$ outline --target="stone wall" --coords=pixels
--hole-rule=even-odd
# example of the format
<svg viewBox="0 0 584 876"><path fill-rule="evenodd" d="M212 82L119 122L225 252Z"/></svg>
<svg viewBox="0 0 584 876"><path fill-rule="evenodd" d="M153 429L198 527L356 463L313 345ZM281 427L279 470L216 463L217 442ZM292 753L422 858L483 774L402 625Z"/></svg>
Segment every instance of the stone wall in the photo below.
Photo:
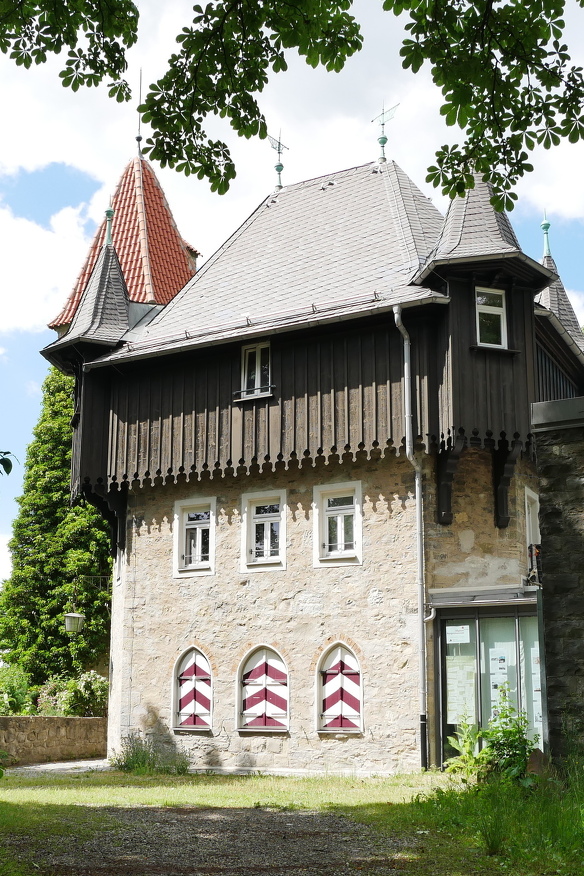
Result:
<svg viewBox="0 0 584 876"><path fill-rule="evenodd" d="M200 482L158 485L130 491L126 551L118 560L113 589L109 751L118 751L121 738L137 730L189 750L195 769L318 772L393 773L419 768L418 637L415 519L413 471L406 458L378 454L377 459L293 468L229 478L206 476ZM519 586L527 569L524 486L535 486L531 464L520 462L510 495L513 522L506 531L496 529L494 519L491 457L487 451L470 450L464 454L454 484L454 524L446 528L435 523L433 458L424 458L426 570L429 587L493 590ZM239 667L252 648L262 645L277 650L289 668L290 730L284 734L237 731L237 679ZM359 481L363 498L363 560L360 565L313 566L313 487ZM359 660L363 681L364 732L357 734L325 734L317 730L319 657L336 641L348 645ZM241 572L241 493L264 490L287 490L287 568ZM173 518L175 502L213 496L217 505L215 574L173 576ZM199 648L210 662L214 680L212 731L177 730L174 726L173 687L177 662L189 647ZM433 630L427 625L430 735L435 734L433 687Z"/></svg>
<svg viewBox="0 0 584 876"><path fill-rule="evenodd" d="M19 716L0 717L0 750L6 751L11 757L11 764L20 765L102 757L106 757L107 718L101 718Z"/></svg>
<svg viewBox="0 0 584 876"><path fill-rule="evenodd" d="M584 736L584 430L583 399L574 399L571 406L567 401L535 405L537 459L540 478L540 525L542 542L543 602L550 743L552 755L561 756L569 747L571 734L582 740ZM574 404L579 417L570 416ZM565 422L557 422L560 414L567 416Z"/></svg>
<svg viewBox="0 0 584 876"><path fill-rule="evenodd" d="M119 748L119 739L135 729L150 732L189 748L195 767L234 770L396 772L418 768L417 635L415 516L412 467L405 458L392 455L377 460L275 471L267 475L207 479L204 483L160 486L131 493L126 554L113 587L112 683L110 705L110 749ZM237 679L239 667L251 649L263 645L279 651L289 671L290 731L281 735L237 731ZM363 564L313 567L313 486L349 482L361 483L363 503ZM317 664L324 651L336 642L348 644L359 660L364 684L364 731L355 735L317 732ZM286 568L241 572L241 493L264 490L287 490ZM172 578L174 501L215 495L217 503L216 570L214 575ZM177 660L192 645L200 649L210 661L214 682L213 733L173 732L172 689Z"/></svg>

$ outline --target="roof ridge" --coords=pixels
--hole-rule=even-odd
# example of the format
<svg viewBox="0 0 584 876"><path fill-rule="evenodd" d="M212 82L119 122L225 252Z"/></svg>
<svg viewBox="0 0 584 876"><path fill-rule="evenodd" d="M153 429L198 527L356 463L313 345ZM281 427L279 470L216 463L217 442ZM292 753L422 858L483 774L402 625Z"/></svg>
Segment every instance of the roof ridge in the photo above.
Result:
<svg viewBox="0 0 584 876"><path fill-rule="evenodd" d="M150 264L148 241L148 222L144 192L144 185L142 160L140 156L136 156L133 160L134 166L134 177L138 179L135 189L139 221L138 233L144 279L144 285L147 303L156 303L156 299ZM142 220L143 224L140 228L140 214L143 218Z"/></svg>

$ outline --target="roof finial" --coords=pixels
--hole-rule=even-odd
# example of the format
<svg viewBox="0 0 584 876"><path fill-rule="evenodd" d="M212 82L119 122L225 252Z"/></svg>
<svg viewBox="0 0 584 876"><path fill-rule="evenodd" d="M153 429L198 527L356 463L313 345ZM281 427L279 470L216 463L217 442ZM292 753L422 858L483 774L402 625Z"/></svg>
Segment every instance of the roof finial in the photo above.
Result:
<svg viewBox="0 0 584 876"><path fill-rule="evenodd" d="M141 132L141 115L138 109L138 133L136 137L136 140L138 144L138 153L140 157L142 155L141 148L141 143L142 139ZM139 83L139 107L142 103L142 68L140 68Z"/></svg>
<svg viewBox="0 0 584 876"><path fill-rule="evenodd" d="M382 113L371 121L374 122L379 120L381 128L381 134L377 140L381 147L381 155L378 160L380 164L386 163L385 149L388 139L385 135L385 124L393 118L396 110L400 103L385 111L383 103Z"/></svg>
<svg viewBox="0 0 584 876"><path fill-rule="evenodd" d="M281 174L284 168L281 159L282 152L284 149L288 149L281 141L281 130L278 139L268 135L268 139L271 145L278 153L278 162L275 166L275 169L278 175L278 182L276 186L276 191L280 191L282 189Z"/></svg>
<svg viewBox="0 0 584 876"><path fill-rule="evenodd" d="M106 222L106 236L105 245L113 245L112 230L112 223L114 212L112 205L111 198L110 203L108 208L105 212Z"/></svg>
<svg viewBox="0 0 584 876"><path fill-rule="evenodd" d="M541 222L541 227L544 233L544 247L543 258L551 257L551 252L549 244L549 238L548 234L550 226L549 220L547 219L546 210L544 210L544 219L542 223Z"/></svg>

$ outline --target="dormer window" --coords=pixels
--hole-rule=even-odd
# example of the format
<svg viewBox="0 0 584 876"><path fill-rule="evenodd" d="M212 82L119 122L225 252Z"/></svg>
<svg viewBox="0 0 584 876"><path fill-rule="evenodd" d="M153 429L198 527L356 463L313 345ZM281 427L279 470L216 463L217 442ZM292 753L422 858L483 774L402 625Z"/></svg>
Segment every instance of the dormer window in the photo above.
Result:
<svg viewBox="0 0 584 876"><path fill-rule="evenodd" d="M243 399L271 393L270 356L270 344L268 342L242 347L242 380L240 398Z"/></svg>
<svg viewBox="0 0 584 876"><path fill-rule="evenodd" d="M475 291L476 299L476 310L477 344L483 346L497 348L507 348L507 327L505 297L505 292L501 290L477 287Z"/></svg>

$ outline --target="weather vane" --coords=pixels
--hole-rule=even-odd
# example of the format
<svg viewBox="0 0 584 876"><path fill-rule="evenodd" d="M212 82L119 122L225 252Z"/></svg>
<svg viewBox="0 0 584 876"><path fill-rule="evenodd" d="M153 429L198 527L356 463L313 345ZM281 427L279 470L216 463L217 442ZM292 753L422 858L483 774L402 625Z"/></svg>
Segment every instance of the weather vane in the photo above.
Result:
<svg viewBox="0 0 584 876"><path fill-rule="evenodd" d="M386 163L385 148L388 139L385 135L385 124L393 118L396 110L399 105L399 103L387 110L383 109L381 114L373 119L372 122L379 121L381 128L381 134L377 141L381 147L381 155L379 159L379 163Z"/></svg>
<svg viewBox="0 0 584 876"><path fill-rule="evenodd" d="M277 139L268 134L268 139L272 148L278 152L278 162L275 166L275 169L278 175L278 183L276 187L276 191L280 191L282 189L281 174L284 168L281 158L283 150L288 148L281 141L281 131Z"/></svg>

